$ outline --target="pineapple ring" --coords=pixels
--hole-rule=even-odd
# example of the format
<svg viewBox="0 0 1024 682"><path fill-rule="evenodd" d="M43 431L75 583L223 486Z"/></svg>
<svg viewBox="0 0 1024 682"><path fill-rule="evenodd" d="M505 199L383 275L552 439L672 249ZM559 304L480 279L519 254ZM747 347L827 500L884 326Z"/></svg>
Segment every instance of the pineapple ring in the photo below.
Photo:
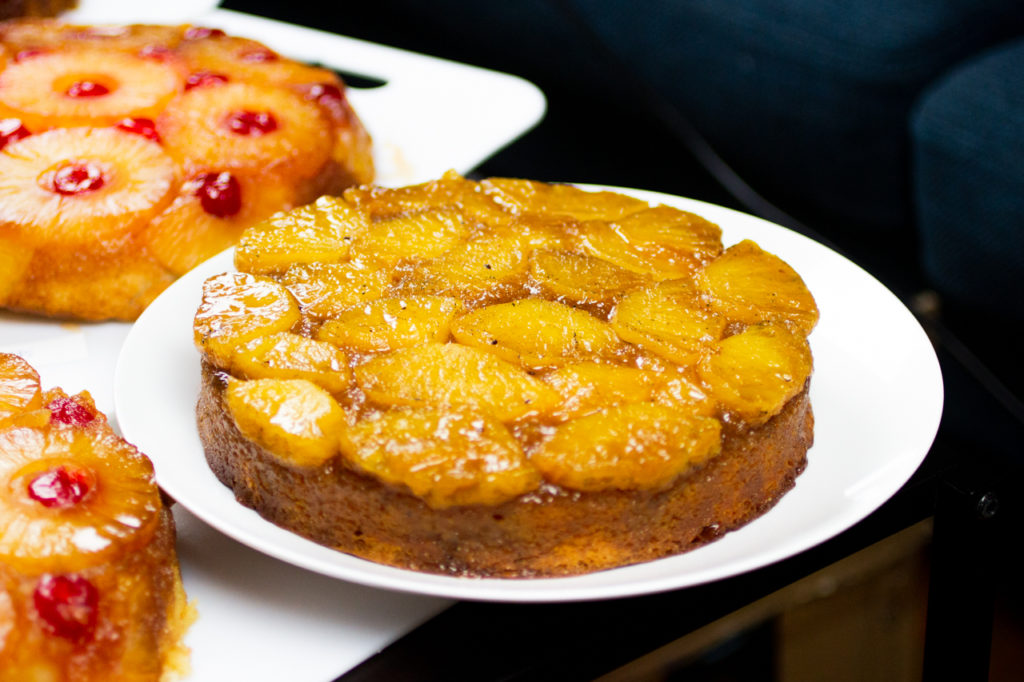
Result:
<svg viewBox="0 0 1024 682"><path fill-rule="evenodd" d="M111 128L70 128L53 130L28 137L6 147L0 154L0 176L5 180L0 186L0 224L13 228L31 245L49 244L70 245L94 243L98 239L110 239L134 233L148 222L169 201L176 182L176 170L173 162L158 145L139 136ZM52 185L55 172L68 167L68 163L99 171L101 180L99 187L76 194L63 194Z"/></svg>
<svg viewBox="0 0 1024 682"><path fill-rule="evenodd" d="M151 118L158 114L183 87L183 74L168 63L119 52L94 49L78 49L61 53L43 53L9 64L0 75L0 105L22 120L29 130L36 131L52 128L91 125L101 126L112 125L125 117ZM82 82L101 84L109 92L96 96L68 96L69 87Z"/></svg>
<svg viewBox="0 0 1024 682"><path fill-rule="evenodd" d="M119 439L112 431L95 428L58 428L49 431L30 428L10 428L0 432L0 491L0 560L25 573L80 571L147 542L159 525L161 502L154 480L152 464L132 446ZM60 466L66 466L87 472L86 479L96 481L76 505L48 507L30 496L28 487L36 477Z"/></svg>
<svg viewBox="0 0 1024 682"><path fill-rule="evenodd" d="M281 87L228 83L223 85L193 88L172 101L157 120L157 129L168 152L191 172L208 168L266 170L310 178L323 168L330 158L332 139L328 122L316 105ZM272 116L274 128L262 134L240 134L232 130L227 121L241 111Z"/></svg>

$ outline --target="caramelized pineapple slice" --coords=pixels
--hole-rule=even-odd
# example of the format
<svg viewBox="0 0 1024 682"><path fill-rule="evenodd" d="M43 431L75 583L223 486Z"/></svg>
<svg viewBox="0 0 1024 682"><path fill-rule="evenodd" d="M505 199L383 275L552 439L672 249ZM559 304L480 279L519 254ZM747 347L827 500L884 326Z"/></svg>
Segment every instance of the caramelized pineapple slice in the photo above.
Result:
<svg viewBox="0 0 1024 682"><path fill-rule="evenodd" d="M366 230L355 239L352 249L352 258L391 264L410 258L434 258L442 255L466 239L469 229L459 211L450 209L433 209L405 215L394 216L370 223Z"/></svg>
<svg viewBox="0 0 1024 682"><path fill-rule="evenodd" d="M562 395L562 401L554 414L557 418L566 420L581 417L609 406L650 401L660 373L626 366L589 362L583 362L564 366L546 375L543 380Z"/></svg>
<svg viewBox="0 0 1024 682"><path fill-rule="evenodd" d="M715 316L702 304L693 285L687 280L668 280L628 294L617 305L612 315L611 325L621 339L636 344L650 352L682 365L693 364L722 335L726 320Z"/></svg>
<svg viewBox="0 0 1024 682"><path fill-rule="evenodd" d="M809 334L817 322L819 313L814 299L798 273L780 258L763 250L753 241L745 240L730 247L718 258L707 265L697 278L698 287L709 295L714 309L733 320L751 324L766 322L784 322L805 335Z"/></svg>
<svg viewBox="0 0 1024 682"><path fill-rule="evenodd" d="M718 226L697 215L667 206L659 205L627 216L613 222L594 221L583 225L582 248L586 253L601 258L630 271L660 280L688 277L722 252L721 231Z"/></svg>
<svg viewBox="0 0 1024 682"><path fill-rule="evenodd" d="M647 208L648 203L622 194L604 191L591 192L566 184L554 184L522 179L490 178L479 183L484 192L500 205L517 214L543 213L549 216L561 216L580 221L589 220L614 220Z"/></svg>
<svg viewBox="0 0 1024 682"><path fill-rule="evenodd" d="M533 253L530 260L530 274L546 294L581 305L609 305L620 295L650 281L642 276L596 257L564 251L541 250Z"/></svg>
<svg viewBox="0 0 1024 682"><path fill-rule="evenodd" d="M481 302L509 296L520 287L525 279L528 267L524 245L511 234L499 234L468 241L458 246L439 258L428 261L415 270L414 277L419 293L456 296L471 302Z"/></svg>
<svg viewBox="0 0 1024 682"><path fill-rule="evenodd" d="M281 282L294 294L304 313L319 319L328 319L355 305L382 298L391 276L387 271L355 261L343 263L313 263L295 266L288 269L281 278Z"/></svg>
<svg viewBox="0 0 1024 682"><path fill-rule="evenodd" d="M531 455L531 461L547 480L567 488L584 491L656 489L669 485L678 475L704 463L721 451L721 425L716 419L687 414L671 407L645 402L618 406L562 424L553 436Z"/></svg>
<svg viewBox="0 0 1024 682"><path fill-rule="evenodd" d="M508 361L530 368L554 366L590 358L612 356L621 345L615 333L607 323L585 312L560 303L538 299L523 299L517 301L489 306L475 310L456 320L452 326L452 334L459 342L482 349Z"/></svg>
<svg viewBox="0 0 1024 682"><path fill-rule="evenodd" d="M343 456L364 471L389 484L403 485L433 508L443 508L460 505L498 505L536 488L541 482L540 475L526 458L518 442L501 422L483 414L466 410L422 408L396 410L374 415L342 433L341 450Z"/></svg>
<svg viewBox="0 0 1024 682"><path fill-rule="evenodd" d="M22 412L41 409L42 405L42 394L38 372L26 361L17 355L6 353L0 353L0 428L4 425L6 420Z"/></svg>
<svg viewBox="0 0 1024 682"><path fill-rule="evenodd" d="M782 324L768 324L751 327L720 342L718 352L704 358L698 367L699 376L709 389L712 396L725 410L736 414L749 423L762 424L780 411L786 402L802 390L812 370L812 357L809 345L802 335L792 333Z"/></svg>
<svg viewBox="0 0 1024 682"><path fill-rule="evenodd" d="M692 414L703 416L713 416L716 411L716 404L709 392L701 383L693 367L684 372L668 371L658 373L654 380L651 395L651 400L657 403L680 409Z"/></svg>
<svg viewBox="0 0 1024 682"><path fill-rule="evenodd" d="M433 296L410 296L412 297L382 299L344 310L323 324L316 332L316 339L363 352L383 352L430 342L445 342L449 339L452 320L465 309L462 302L453 298Z"/></svg>
<svg viewBox="0 0 1024 682"><path fill-rule="evenodd" d="M230 380L225 395L226 405L242 435L266 449L283 461L298 467L317 467L338 453L338 434L345 427L345 416L341 407L329 393L311 382L303 379L269 379Z"/></svg>
<svg viewBox="0 0 1024 682"><path fill-rule="evenodd" d="M264 277L243 273L224 273L207 279L203 284L202 299L194 319L194 342L206 359L219 368L228 369L236 349L258 337L288 330L301 319L299 307L291 293L277 282Z"/></svg>
<svg viewBox="0 0 1024 682"><path fill-rule="evenodd" d="M240 270L256 274L282 273L292 265L319 262L340 262L348 257L352 240L365 229L367 222L365 217L341 199L324 195L313 203L288 212L275 214L265 221L252 226L244 232L235 252L235 266Z"/></svg>
<svg viewBox="0 0 1024 682"><path fill-rule="evenodd" d="M441 178L420 184L395 188L376 186L355 186L344 191L344 198L376 221L395 216L435 209L460 209L468 216L487 224L507 222L512 216L504 213L496 203L486 196L477 183L467 179L452 171L448 171Z"/></svg>
<svg viewBox="0 0 1024 682"><path fill-rule="evenodd" d="M384 405L433 406L464 406L483 411L504 422L531 416L550 414L562 399L556 391L519 368L487 352L453 343L441 344L428 344L397 350L375 358L355 368L354 373L358 385L372 401Z"/></svg>
<svg viewBox="0 0 1024 682"><path fill-rule="evenodd" d="M269 378L284 379L305 379L335 395L342 393L351 384L352 378L346 353L334 345L289 332L280 332L258 338L238 349L232 359L231 371L238 376L249 379Z"/></svg>

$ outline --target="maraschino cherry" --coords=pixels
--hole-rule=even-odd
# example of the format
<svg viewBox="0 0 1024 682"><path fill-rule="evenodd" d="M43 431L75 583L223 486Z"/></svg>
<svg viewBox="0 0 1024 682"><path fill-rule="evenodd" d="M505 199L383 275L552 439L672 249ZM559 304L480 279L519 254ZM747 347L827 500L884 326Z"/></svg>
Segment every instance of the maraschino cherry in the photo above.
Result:
<svg viewBox="0 0 1024 682"><path fill-rule="evenodd" d="M231 112L225 119L225 125L233 133L244 136L260 136L272 132L278 128L277 119L269 112L246 111Z"/></svg>
<svg viewBox="0 0 1024 682"><path fill-rule="evenodd" d="M90 638L95 630L98 614L99 593L96 587L88 580L78 575L57 575L45 574L40 578L33 595L34 603L37 613L47 629L54 635L77 642Z"/></svg>
<svg viewBox="0 0 1024 682"><path fill-rule="evenodd" d="M74 162L60 167L53 174L51 180L51 187L53 191L66 196L76 195L100 189L105 183L102 170L94 164L86 162Z"/></svg>
<svg viewBox="0 0 1024 682"><path fill-rule="evenodd" d="M95 419L95 415L88 409L69 397L58 397L53 400L46 406L51 415L51 422L59 423L72 426L84 426Z"/></svg>
<svg viewBox="0 0 1024 682"><path fill-rule="evenodd" d="M71 84L65 92L66 96L74 98L87 98L104 96L110 93L110 89L101 83L88 80L83 80Z"/></svg>
<svg viewBox="0 0 1024 682"><path fill-rule="evenodd" d="M196 192L204 211L216 217L225 218L237 214L241 208L241 187L236 177L228 172L211 173L202 173L195 178Z"/></svg>
<svg viewBox="0 0 1024 682"><path fill-rule="evenodd" d="M117 128L128 132L140 135L154 142L160 142L161 138L152 119L144 118L124 118L116 124Z"/></svg>
<svg viewBox="0 0 1024 682"><path fill-rule="evenodd" d="M44 507L62 509L75 506L83 500L90 490L90 477L85 471L72 467L61 465L35 476L28 485L28 495Z"/></svg>

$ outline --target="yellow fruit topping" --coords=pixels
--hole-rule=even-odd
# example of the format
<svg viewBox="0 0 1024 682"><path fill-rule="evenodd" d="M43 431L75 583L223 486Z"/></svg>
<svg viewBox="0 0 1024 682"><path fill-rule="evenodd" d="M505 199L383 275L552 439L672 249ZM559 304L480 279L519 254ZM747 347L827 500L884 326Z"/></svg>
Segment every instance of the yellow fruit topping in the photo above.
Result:
<svg viewBox="0 0 1024 682"><path fill-rule="evenodd" d="M666 406L649 403L633 403L604 410L566 423L532 455L531 461L549 481L571 489L585 491L657 488L667 485L681 473L702 464L720 451L720 423L715 419L685 414Z"/></svg>
<svg viewBox="0 0 1024 682"><path fill-rule="evenodd" d="M352 378L348 357L342 350L331 344L288 332L280 332L260 337L237 349L231 360L231 371L244 378L306 379L333 394L340 394L350 385Z"/></svg>
<svg viewBox="0 0 1024 682"><path fill-rule="evenodd" d="M352 468L418 497L434 508L501 504L550 483L574 491L662 489L719 454L723 430L757 428L779 413L805 386L813 365L806 337L818 315L812 296L788 264L747 241L724 251L718 226L690 212L617 194L513 179L468 180L450 172L436 181L400 188L361 186L291 212L278 214L244 232L234 258L240 272L209 279L196 322L197 344L211 363L232 375L228 401L241 431L285 461L326 462L337 447ZM283 405L303 405L310 400L310 420L287 417L288 428L272 426Z"/></svg>
<svg viewBox="0 0 1024 682"><path fill-rule="evenodd" d="M815 302L799 274L780 258L764 251L754 242L745 240L730 247L718 258L703 269L698 279L700 289L709 295L713 310L729 319L749 324L768 322L781 322L791 325L803 335L810 334L817 322L819 313Z"/></svg>
<svg viewBox="0 0 1024 682"><path fill-rule="evenodd" d="M299 307L293 295L284 287L271 279L240 273L226 273L205 281L203 288L203 299L194 319L194 337L196 345L208 360L220 368L229 368L236 349L258 337L288 330L300 320Z"/></svg>
<svg viewBox="0 0 1024 682"><path fill-rule="evenodd" d="M788 400L803 389L812 369L812 359L809 345L804 337L792 333L781 325L755 326L721 341L717 352L704 358L698 366L700 377L708 386L713 397L728 411L753 424L761 424L777 413Z"/></svg>
<svg viewBox="0 0 1024 682"><path fill-rule="evenodd" d="M444 342L449 339L452 320L464 309L463 303L457 299L433 296L415 296L399 298L381 299L341 311L323 324L316 332L317 339L362 352L383 352L433 342Z"/></svg>
<svg viewBox="0 0 1024 682"><path fill-rule="evenodd" d="M235 254L235 266L241 270L255 274L282 273L291 266L319 262L340 262L348 257L353 238L366 228L366 220L345 202L334 197L322 196L313 203L288 212L274 215L246 230L237 247Z"/></svg>
<svg viewBox="0 0 1024 682"><path fill-rule="evenodd" d="M258 379L249 381L231 381L226 392L227 407L242 434L296 467L314 467L322 464L338 453L338 433L345 421L344 411L328 392L305 379Z"/></svg>
<svg viewBox="0 0 1024 682"><path fill-rule="evenodd" d="M507 422L533 415L550 413L561 399L553 389L520 368L485 351L457 344L428 344L397 350L375 358L355 368L355 376L360 387L372 401L382 405L431 406L465 406L481 410Z"/></svg>
<svg viewBox="0 0 1024 682"><path fill-rule="evenodd" d="M526 299L480 308L455 321L451 331L456 340L468 346L476 347L528 368L537 368L562 365L574 361L614 355L620 344L610 325L588 313L560 303L536 299Z"/></svg>
<svg viewBox="0 0 1024 682"><path fill-rule="evenodd" d="M496 505L535 489L541 480L537 471L528 461L517 441L502 423L486 415L469 411L422 408L397 410L374 415L341 432L341 452L359 468L388 483L404 485L434 508L473 504Z"/></svg>

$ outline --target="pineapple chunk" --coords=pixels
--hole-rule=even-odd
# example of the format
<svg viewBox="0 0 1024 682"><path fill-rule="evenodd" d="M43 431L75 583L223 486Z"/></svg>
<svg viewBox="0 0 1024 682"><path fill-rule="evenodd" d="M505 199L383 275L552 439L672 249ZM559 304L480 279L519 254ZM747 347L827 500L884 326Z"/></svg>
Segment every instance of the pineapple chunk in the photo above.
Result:
<svg viewBox="0 0 1024 682"><path fill-rule="evenodd" d="M441 344L428 344L397 350L373 359L355 368L355 377L359 386L372 401L384 405L435 406L465 406L483 411L505 422L532 416L550 414L561 400L557 392L521 369L487 352L453 343Z"/></svg>
<svg viewBox="0 0 1024 682"><path fill-rule="evenodd" d="M712 314L702 304L693 285L687 280L669 280L626 295L616 306L611 319L612 327L621 339L636 344L650 352L682 365L694 364L721 336L725 326L725 320Z"/></svg>
<svg viewBox="0 0 1024 682"><path fill-rule="evenodd" d="M340 312L321 326L316 333L317 339L364 352L383 352L416 345L427 342L444 342L449 339L452 319L464 309L462 302L453 298L430 296L413 296L404 298L381 299Z"/></svg>
<svg viewBox="0 0 1024 682"><path fill-rule="evenodd" d="M448 171L441 178L416 185L395 188L376 186L358 186L347 189L343 195L346 200L356 206L373 220L377 220L434 209L460 209L467 215L488 223L495 219L500 223L512 217L502 213L499 207L483 193L477 183L467 179L452 171Z"/></svg>
<svg viewBox="0 0 1024 682"><path fill-rule="evenodd" d="M554 184L528 180L503 178L484 179L480 184L484 192L493 198L495 202L516 214L542 213L548 216L561 216L580 221L587 220L614 220L647 208L647 203L625 195L606 191L590 192L567 184Z"/></svg>
<svg viewBox="0 0 1024 682"><path fill-rule="evenodd" d="M344 411L332 396L323 389L304 379L268 379L230 380L225 395L226 405L239 430L246 438L255 442L282 460L297 467L314 467L322 464L337 454L339 433L346 424Z"/></svg>
<svg viewBox="0 0 1024 682"><path fill-rule="evenodd" d="M351 383L352 377L347 355L334 345L289 332L281 332L258 338L238 349L232 359L231 371L238 376L249 379L267 378L286 379L306 379L336 396L345 391Z"/></svg>
<svg viewBox="0 0 1024 682"><path fill-rule="evenodd" d="M582 305L607 305L628 290L641 286L649 281L642 276L601 259L586 255L562 251L541 250L533 252L530 262L531 277L538 282L545 293Z"/></svg>
<svg viewBox="0 0 1024 682"><path fill-rule="evenodd" d="M421 409L402 409L379 414L363 420L341 434L341 454L358 467L386 483L403 485L433 508L444 508L459 505L498 505L536 488L541 482L540 475L526 458L520 445L505 426L493 418L473 411L425 408Z"/></svg>
<svg viewBox="0 0 1024 682"><path fill-rule="evenodd" d="M708 391L700 382L696 376L694 367L685 372L663 372L657 374L652 389L652 400L657 403L685 410L689 413L702 416L713 416L716 411L716 404Z"/></svg>
<svg viewBox="0 0 1024 682"><path fill-rule="evenodd" d="M712 396L726 410L736 414L749 423L762 424L780 411L786 402L802 390L812 370L812 355L805 337L791 332L779 323L751 327L720 342L718 352L704 358L698 366L699 376L709 389Z"/></svg>
<svg viewBox="0 0 1024 682"><path fill-rule="evenodd" d="M560 368L546 375L543 380L562 395L562 401L554 414L560 419L573 419L593 413L605 407L621 404L650 401L659 373L630 367L590 362L583 362Z"/></svg>
<svg viewBox="0 0 1024 682"><path fill-rule="evenodd" d="M345 263L314 263L290 267L280 280L293 294L306 314L319 319L328 319L353 306L381 298L390 280L390 274L385 270L354 261Z"/></svg>
<svg viewBox="0 0 1024 682"><path fill-rule="evenodd" d="M610 357L621 345L615 333L607 323L585 312L560 303L538 299L523 299L517 301L480 308L456 320L452 326L452 335L460 342L492 353L503 359L530 368L562 365L568 362L597 357Z"/></svg>
<svg viewBox="0 0 1024 682"><path fill-rule="evenodd" d="M488 236L463 243L439 258L425 262L413 273L420 293L457 296L472 302L491 300L508 295L524 282L528 267L524 245L511 234Z"/></svg>
<svg viewBox="0 0 1024 682"><path fill-rule="evenodd" d="M202 299L194 319L194 342L207 359L219 368L228 369L236 349L258 337L291 329L301 318L298 304L289 291L276 282L267 278L243 273L224 273L207 279L203 284Z"/></svg>
<svg viewBox="0 0 1024 682"><path fill-rule="evenodd" d="M17 355L6 353L0 353L0 426L4 425L6 419L19 413L31 410L39 410L42 406L42 394L38 372L26 361Z"/></svg>
<svg viewBox="0 0 1024 682"><path fill-rule="evenodd" d="M614 222L591 221L583 226L582 245L585 252L608 261L625 269L660 280L688 277L722 252L721 231L718 226L697 215L667 206L659 205L627 216Z"/></svg>
<svg viewBox="0 0 1024 682"><path fill-rule="evenodd" d="M745 240L730 247L718 258L707 265L697 278L698 287L709 295L714 310L734 320L750 324L766 322L784 322L805 335L809 334L817 323L819 313L814 299L801 278L789 265L776 256L764 251L753 241Z"/></svg>
<svg viewBox="0 0 1024 682"><path fill-rule="evenodd" d="M235 252L235 266L240 270L256 274L282 273L292 265L319 262L340 262L348 257L352 240L365 229L367 222L365 217L341 199L323 196L313 203L291 211L275 214L265 221L252 226L244 232Z"/></svg>
<svg viewBox="0 0 1024 682"><path fill-rule="evenodd" d="M442 255L466 239L469 229L458 211L450 209L435 209L406 215L399 215L371 223L366 230L355 239L352 249L353 258L392 264L404 259L415 258L434 258Z"/></svg>
<svg viewBox="0 0 1024 682"><path fill-rule="evenodd" d="M655 489L667 486L680 474L702 464L721 451L721 425L716 419L688 414L669 407L652 403L634 403L611 408L563 424L531 457L532 462L547 480L567 488L584 491Z"/></svg>

